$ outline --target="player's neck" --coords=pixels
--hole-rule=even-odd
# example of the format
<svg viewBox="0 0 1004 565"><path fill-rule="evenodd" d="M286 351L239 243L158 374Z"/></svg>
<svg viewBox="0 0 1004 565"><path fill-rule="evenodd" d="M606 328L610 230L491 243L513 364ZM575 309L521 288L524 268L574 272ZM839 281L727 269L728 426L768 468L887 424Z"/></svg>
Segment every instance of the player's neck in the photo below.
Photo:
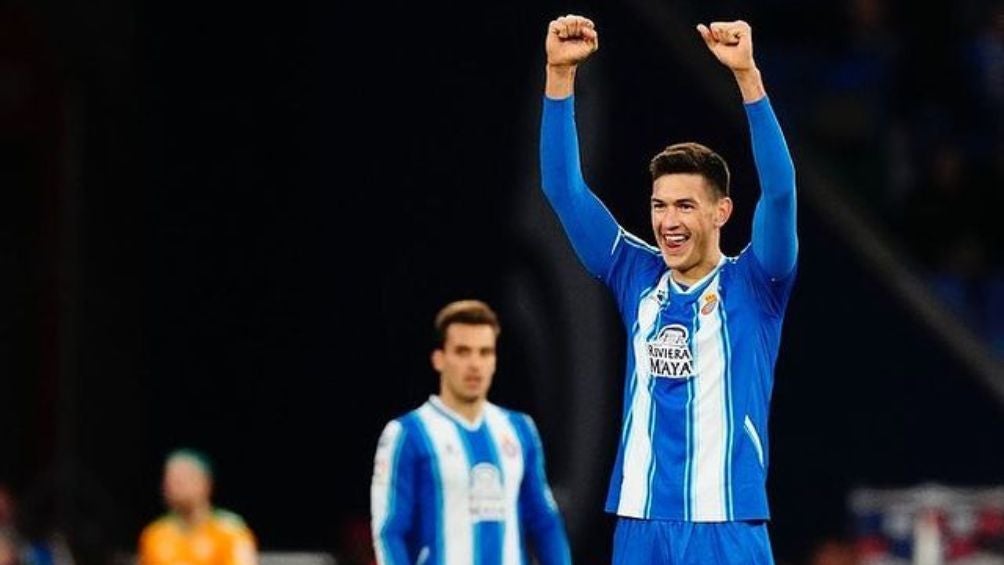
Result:
<svg viewBox="0 0 1004 565"><path fill-rule="evenodd" d="M706 255L702 261L684 270L676 269L672 270L671 275L676 282L687 287L691 286L699 282L716 268L720 264L722 257L722 253L717 247L714 251Z"/></svg>
<svg viewBox="0 0 1004 565"><path fill-rule="evenodd" d="M459 398L446 391L441 391L439 398L443 404L445 406L470 423L473 424L477 423L483 411L487 399L481 398L470 401Z"/></svg>
<svg viewBox="0 0 1004 565"><path fill-rule="evenodd" d="M191 509L176 510L177 514L187 527L193 528L209 519L212 513L212 506L208 503L193 506Z"/></svg>

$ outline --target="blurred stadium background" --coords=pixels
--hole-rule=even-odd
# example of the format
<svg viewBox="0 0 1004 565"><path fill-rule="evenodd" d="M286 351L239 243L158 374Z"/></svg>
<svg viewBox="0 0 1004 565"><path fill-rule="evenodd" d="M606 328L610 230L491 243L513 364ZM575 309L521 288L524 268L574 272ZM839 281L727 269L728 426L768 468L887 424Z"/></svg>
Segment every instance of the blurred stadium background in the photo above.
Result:
<svg viewBox="0 0 1004 565"><path fill-rule="evenodd" d="M161 512L158 483L163 455L181 444L204 449L217 462L217 503L244 516L266 551L326 553L342 564L368 563L368 485L374 443L385 421L423 401L437 386L428 362L432 315L449 299L478 296L498 308L504 328L493 400L534 414L542 432L552 484L565 515L578 563L608 563L612 521L601 509L619 424L623 336L606 292L580 269L537 189L536 150L546 22L569 11L591 16L601 29L601 51L580 73L578 112L587 178L626 228L648 239L648 157L672 141L694 139L716 148L731 163L737 212L722 238L729 254L745 245L757 189L738 93L692 30L695 23L743 17L754 26L756 56L795 157L800 193L800 271L786 321L773 401L770 489L774 518L771 531L778 563L1002 563L1004 539L1004 244L1004 2L989 0L908 2L890 0L707 2L312 3L183 5L135 0L2 0L0 11L0 474L17 514L0 512L26 539L63 546L76 564L110 563L133 551L140 528Z"/></svg>

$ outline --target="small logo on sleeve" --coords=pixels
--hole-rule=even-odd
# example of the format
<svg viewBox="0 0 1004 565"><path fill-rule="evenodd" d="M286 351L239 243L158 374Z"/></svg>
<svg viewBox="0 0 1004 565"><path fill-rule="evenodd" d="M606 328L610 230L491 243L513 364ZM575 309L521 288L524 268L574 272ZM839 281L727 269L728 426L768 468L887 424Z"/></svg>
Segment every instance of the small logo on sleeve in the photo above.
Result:
<svg viewBox="0 0 1004 565"><path fill-rule="evenodd" d="M684 326L677 324L672 324L661 329L655 339L647 343L650 374L655 377L674 378L686 378L694 376L693 359L689 346L688 331Z"/></svg>

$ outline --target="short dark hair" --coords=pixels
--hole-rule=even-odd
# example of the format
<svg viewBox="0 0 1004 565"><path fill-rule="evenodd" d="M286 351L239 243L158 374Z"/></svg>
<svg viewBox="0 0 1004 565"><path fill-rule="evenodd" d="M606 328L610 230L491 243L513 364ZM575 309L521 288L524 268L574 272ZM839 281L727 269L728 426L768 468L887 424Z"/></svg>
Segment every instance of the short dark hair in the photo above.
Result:
<svg viewBox="0 0 1004 565"><path fill-rule="evenodd" d="M174 461L184 459L196 464L207 477L212 478L214 473L212 462L206 453L202 451L187 447L183 447L171 451L165 458L165 464L169 464Z"/></svg>
<svg viewBox="0 0 1004 565"><path fill-rule="evenodd" d="M436 347L441 348L445 344L447 329L451 324L490 325L497 337L501 331L497 315L486 303L478 300L459 300L448 304L440 310L436 316L434 325L437 339Z"/></svg>
<svg viewBox="0 0 1004 565"><path fill-rule="evenodd" d="M720 198L729 196L730 172L724 159L710 148L695 142L686 142L670 145L651 159L649 167L653 182L665 174L684 174L691 173L700 175L706 179L716 197Z"/></svg>

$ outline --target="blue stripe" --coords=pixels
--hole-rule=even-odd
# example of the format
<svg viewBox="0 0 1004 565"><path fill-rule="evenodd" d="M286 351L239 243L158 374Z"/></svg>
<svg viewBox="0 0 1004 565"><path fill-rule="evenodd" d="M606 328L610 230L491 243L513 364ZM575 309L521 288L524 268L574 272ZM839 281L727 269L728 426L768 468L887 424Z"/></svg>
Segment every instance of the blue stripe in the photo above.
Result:
<svg viewBox="0 0 1004 565"><path fill-rule="evenodd" d="M445 557L444 534L442 479L439 472L439 462L428 432L425 428L420 419L416 418L416 427L419 431L419 436L425 446L430 456L430 471L432 475L435 501L434 508L434 518L436 526L434 530L435 542L434 560L428 565L441 565Z"/></svg>
<svg viewBox="0 0 1004 565"><path fill-rule="evenodd" d="M725 383L726 423L727 445L726 450L725 487L727 519L734 520L734 514L732 484L732 463L734 431L734 419L732 401L731 343L727 326L727 317L724 305L724 297L719 287L719 305L718 309L721 317L721 327L725 368L724 373Z"/></svg>
<svg viewBox="0 0 1004 565"><path fill-rule="evenodd" d="M686 458L684 467L685 471L683 484L684 520L690 520L692 512L692 503L690 497L690 487L692 468L693 455L694 451L693 444L693 409L694 387L693 379L689 379L687 383L687 405L686 432Z"/></svg>
<svg viewBox="0 0 1004 565"><path fill-rule="evenodd" d="M475 451L468 433L460 423L453 421L455 426L461 439L467 461L469 475L477 459L475 455ZM473 552L471 564L475 565L482 565L482 554L480 544L480 534L479 527L472 522L471 524L473 541L472 544ZM480 432L487 432L487 427L483 418L483 424L480 428ZM491 441L486 442L491 444Z"/></svg>
<svg viewBox="0 0 1004 565"><path fill-rule="evenodd" d="M399 478L400 474L397 468L399 461L399 456L405 439L406 429L401 423L401 430L398 435L392 454L391 459L390 471L392 475L388 490L388 497L387 508L384 523L381 531L377 537L383 548L383 553L389 560L393 560L393 555L383 541L386 537L385 529L391 524L394 519L395 505L396 507L394 495L396 491L394 484Z"/></svg>

